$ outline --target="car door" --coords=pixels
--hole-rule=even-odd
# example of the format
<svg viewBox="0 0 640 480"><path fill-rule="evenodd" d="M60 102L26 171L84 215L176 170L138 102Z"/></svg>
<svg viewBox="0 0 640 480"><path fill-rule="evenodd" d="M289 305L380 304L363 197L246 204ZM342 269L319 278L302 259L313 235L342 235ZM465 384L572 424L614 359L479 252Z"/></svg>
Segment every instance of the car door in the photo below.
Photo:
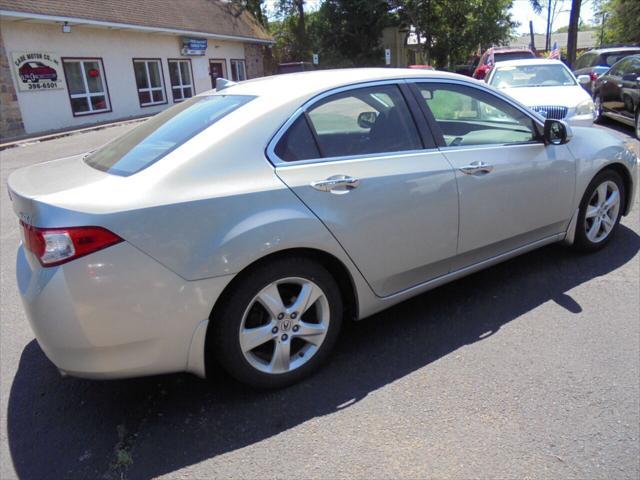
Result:
<svg viewBox="0 0 640 480"><path fill-rule="evenodd" d="M572 207L575 193L575 160L566 146L548 146L542 141L531 117L518 107L486 89L450 82L414 82L414 91L438 136L441 150L455 169L460 199L460 222L457 258L451 268L459 269L544 239L565 231L573 211Z"/></svg>
<svg viewBox="0 0 640 480"><path fill-rule="evenodd" d="M613 66L602 79L600 91L601 99L604 110L619 114L624 105L622 98L622 77L625 73L628 62L628 59L624 59Z"/></svg>
<svg viewBox="0 0 640 480"><path fill-rule="evenodd" d="M628 64L625 69L621 78L621 104L620 109L617 113L628 120L633 121L635 117L638 106L640 103L640 54L632 57L627 57Z"/></svg>
<svg viewBox="0 0 640 480"><path fill-rule="evenodd" d="M431 135L427 133L425 119L412 114L402 90L396 82L380 82L373 85L352 87L323 95L304 107L304 111L290 120L277 135L268 151L277 174L327 227L341 244L378 296L388 296L449 272L452 259L456 254L458 231L458 201L455 173L443 154L436 148ZM417 110L417 106L409 91L409 99Z"/></svg>

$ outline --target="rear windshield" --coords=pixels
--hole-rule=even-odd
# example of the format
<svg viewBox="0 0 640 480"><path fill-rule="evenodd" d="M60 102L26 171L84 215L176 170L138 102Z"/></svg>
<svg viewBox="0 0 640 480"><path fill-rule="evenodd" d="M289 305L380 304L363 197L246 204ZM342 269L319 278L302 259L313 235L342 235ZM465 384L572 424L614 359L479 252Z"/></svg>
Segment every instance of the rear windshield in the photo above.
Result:
<svg viewBox="0 0 640 480"><path fill-rule="evenodd" d="M129 132L88 155L85 160L88 165L111 174L127 176L137 173L165 156L214 123L256 97L233 95L211 95L194 97L164 111L149 119Z"/></svg>
<svg viewBox="0 0 640 480"><path fill-rule="evenodd" d="M494 62L500 62L513 60L534 58L534 56L531 52L525 51L519 51L515 52L494 53Z"/></svg>

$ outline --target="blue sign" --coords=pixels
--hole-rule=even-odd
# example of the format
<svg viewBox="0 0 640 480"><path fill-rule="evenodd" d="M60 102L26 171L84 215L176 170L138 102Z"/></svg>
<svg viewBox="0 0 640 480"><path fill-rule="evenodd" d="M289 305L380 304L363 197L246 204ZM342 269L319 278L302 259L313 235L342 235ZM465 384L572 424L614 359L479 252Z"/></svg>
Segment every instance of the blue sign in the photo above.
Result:
<svg viewBox="0 0 640 480"><path fill-rule="evenodd" d="M190 56L205 55L206 50L208 45L207 39L198 38L182 37L182 49L181 51L182 55Z"/></svg>

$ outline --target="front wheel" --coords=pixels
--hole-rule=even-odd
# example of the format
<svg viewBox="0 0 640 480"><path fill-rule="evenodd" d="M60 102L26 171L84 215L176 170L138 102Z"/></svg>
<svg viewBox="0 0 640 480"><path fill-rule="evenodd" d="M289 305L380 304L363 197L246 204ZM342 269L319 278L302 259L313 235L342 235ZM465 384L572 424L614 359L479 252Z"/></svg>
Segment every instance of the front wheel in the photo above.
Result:
<svg viewBox="0 0 640 480"><path fill-rule="evenodd" d="M603 109L602 102L601 98L599 94L595 94L594 97L594 111L593 115L594 119L594 122L601 122L603 119Z"/></svg>
<svg viewBox="0 0 640 480"><path fill-rule="evenodd" d="M597 175L588 186L581 202L575 239L575 247L583 251L593 251L603 248L613 237L620 221L625 200L625 193L624 184L619 174L612 170L605 170Z"/></svg>
<svg viewBox="0 0 640 480"><path fill-rule="evenodd" d="M330 273L321 265L307 258L294 257L278 259L263 265L251 271L240 279L211 320L211 335L207 342L208 353L216 358L221 366L237 380L254 388L279 388L296 382L310 374L324 362L335 345L342 322L342 300L340 291Z"/></svg>

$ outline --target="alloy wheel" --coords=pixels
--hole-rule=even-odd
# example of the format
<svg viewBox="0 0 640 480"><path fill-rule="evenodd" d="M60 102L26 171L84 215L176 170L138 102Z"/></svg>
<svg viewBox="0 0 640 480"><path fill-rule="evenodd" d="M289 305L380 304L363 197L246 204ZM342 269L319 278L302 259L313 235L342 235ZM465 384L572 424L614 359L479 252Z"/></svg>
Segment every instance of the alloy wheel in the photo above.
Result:
<svg viewBox="0 0 640 480"><path fill-rule="evenodd" d="M598 243L604 240L608 237L615 226L620 209L620 192L618 186L613 181L607 180L598 186L593 193L588 203L585 215L585 222L584 226L586 235L589 240L594 243Z"/></svg>
<svg viewBox="0 0 640 480"><path fill-rule="evenodd" d="M307 363L318 351L324 341L328 331L330 319L330 309L326 294L319 286L312 281L304 278L292 277L275 281L266 286L252 299L242 318L239 334L239 342L243 356L250 365L260 371L271 374L280 374L292 371Z"/></svg>
<svg viewBox="0 0 640 480"><path fill-rule="evenodd" d="M599 95L594 96L594 104L593 117L594 121L595 121L599 120L602 116L602 104L601 99Z"/></svg>

